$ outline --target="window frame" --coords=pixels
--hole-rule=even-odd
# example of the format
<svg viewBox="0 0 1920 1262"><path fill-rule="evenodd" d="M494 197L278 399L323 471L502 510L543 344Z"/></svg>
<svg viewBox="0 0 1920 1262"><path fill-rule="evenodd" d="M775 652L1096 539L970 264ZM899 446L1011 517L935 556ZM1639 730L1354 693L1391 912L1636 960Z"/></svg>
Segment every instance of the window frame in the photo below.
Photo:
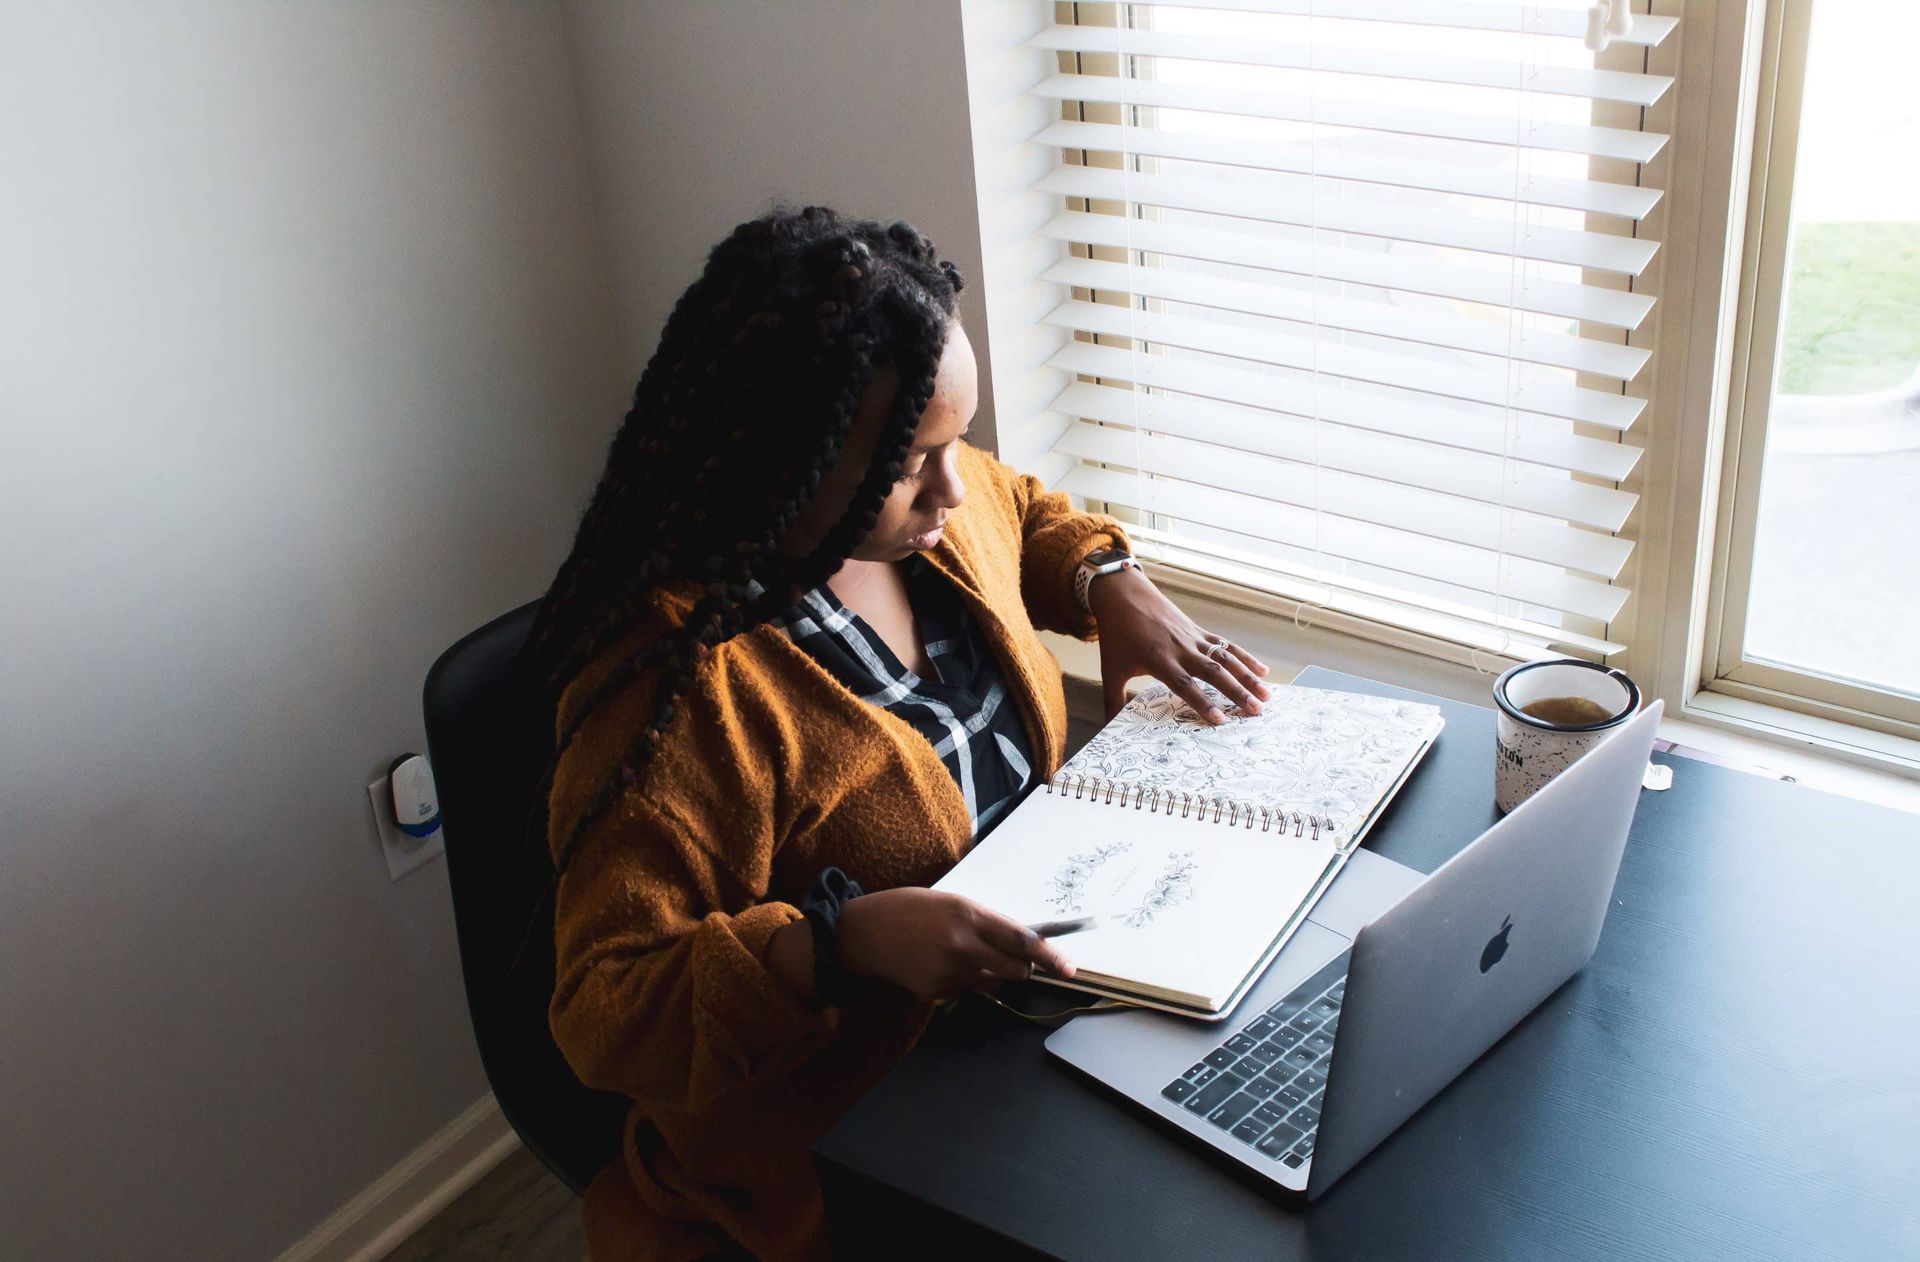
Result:
<svg viewBox="0 0 1920 1262"><path fill-rule="evenodd" d="M1624 668L1667 705L1669 717L1912 781L1920 779L1920 741L1859 720L1865 716L1820 708L1713 674L1709 645L1717 646L1716 561L1729 536L1723 528L1731 466L1738 458L1733 400L1741 283L1745 273L1766 36L1781 0L1652 0L1655 13L1687 13L1676 65L1677 98L1697 103L1674 122L1670 147L1674 173L1668 196L1669 230L1657 267L1667 314L1658 328L1653 405L1670 422L1657 428L1642 463L1648 473L1636 622Z"/></svg>
<svg viewBox="0 0 1920 1262"><path fill-rule="evenodd" d="M1642 279L1662 305L1631 342L1653 346L1645 452L1626 487L1640 492L1638 543L1622 579L1634 592L1612 627L1628 648L1615 659L1695 742L1748 751L1757 742L1779 747L1801 767L1850 765L1828 777L1837 788L1862 775L1905 804L1920 773L1920 742L1804 705L1791 709L1734 680L1706 688L1717 551L1724 543L1722 487L1738 445L1729 441L1729 419L1765 30L1781 0L1648 0L1643 11L1684 18L1679 38L1653 51L1647 69L1674 76L1676 86L1649 114L1647 125L1671 136L1662 155L1661 248ZM1024 279L1031 264L1032 226L1053 213L1028 190L1042 172L1033 154L1007 160L1049 118L1039 102L1020 100L1026 86L1053 71L1023 46L1042 4L1032 0L962 0L969 92L992 105L973 117L973 142L996 425L996 449L1002 459L1051 481L1065 470L1047 457L1058 429L1045 420L1046 401L1023 367L1046 359L1056 332L1035 326L1040 300ZM1521 658L1326 606L1308 592L1215 572L1218 567L1172 556L1148 561L1148 573L1196 619L1225 628L1270 660L1314 661L1482 704L1492 676ZM1057 646L1072 671L1089 669L1077 643Z"/></svg>
<svg viewBox="0 0 1920 1262"><path fill-rule="evenodd" d="M1806 669L1748 658L1745 643L1768 418L1773 396L1784 308L1787 250L1813 0L1768 0L1759 70L1741 282L1735 299L1737 306L1720 501L1699 681L1702 690L1789 709L1898 736L1920 737L1920 699Z"/></svg>

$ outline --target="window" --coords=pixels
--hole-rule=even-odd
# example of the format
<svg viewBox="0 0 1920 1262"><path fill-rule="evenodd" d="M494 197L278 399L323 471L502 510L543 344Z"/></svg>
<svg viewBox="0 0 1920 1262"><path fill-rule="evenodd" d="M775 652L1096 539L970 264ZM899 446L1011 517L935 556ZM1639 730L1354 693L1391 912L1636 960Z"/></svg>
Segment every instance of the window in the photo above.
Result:
<svg viewBox="0 0 1920 1262"><path fill-rule="evenodd" d="M1910 50L1920 34L1920 8L1852 0L1774 0L1765 35L1730 424L1730 459L1723 483L1721 545L1716 574L1717 627L1710 619L1703 677L1712 690L1793 707L1898 734L1920 735L1920 660L1913 628L1920 623L1920 573L1911 542L1920 535L1920 163L1920 109L1908 87Z"/></svg>
<svg viewBox="0 0 1920 1262"><path fill-rule="evenodd" d="M1589 6L1462 0L1188 0L1149 4L971 5L968 34L985 247L991 254L988 298L1002 455L1129 519L1149 556L1314 605L1510 656L1620 651L1609 633L1627 598L1648 351L1639 345L1655 300L1635 287L1659 246L1645 232L1662 196L1650 168L1667 138L1644 123L1672 83L1645 65L1677 20L1644 15L1588 48ZM1002 200L985 182L1018 178Z"/></svg>

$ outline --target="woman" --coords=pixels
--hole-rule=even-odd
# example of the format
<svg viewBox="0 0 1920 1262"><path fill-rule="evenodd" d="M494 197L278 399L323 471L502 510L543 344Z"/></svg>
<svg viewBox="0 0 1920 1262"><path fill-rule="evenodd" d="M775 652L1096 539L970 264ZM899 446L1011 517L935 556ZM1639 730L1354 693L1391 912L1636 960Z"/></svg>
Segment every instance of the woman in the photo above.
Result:
<svg viewBox="0 0 1920 1262"><path fill-rule="evenodd" d="M547 821L557 875L554 1037L583 1082L634 1099L623 1157L591 1184L584 1213L594 1259L822 1256L827 1246L807 1145L915 1041L938 998L1070 963L1023 927L929 886L1061 758L1066 718L1059 674L1035 627L1100 638L1110 708L1135 673L1163 677L1220 722L1199 680L1251 712L1266 694L1255 659L1198 629L1135 569L1075 580L1086 554L1126 545L1118 522L1082 512L962 441L978 400L973 352L955 314L961 276L909 225L854 221L816 206L746 222L716 248L669 318L572 547L544 603L530 649L555 698L557 743Z"/></svg>

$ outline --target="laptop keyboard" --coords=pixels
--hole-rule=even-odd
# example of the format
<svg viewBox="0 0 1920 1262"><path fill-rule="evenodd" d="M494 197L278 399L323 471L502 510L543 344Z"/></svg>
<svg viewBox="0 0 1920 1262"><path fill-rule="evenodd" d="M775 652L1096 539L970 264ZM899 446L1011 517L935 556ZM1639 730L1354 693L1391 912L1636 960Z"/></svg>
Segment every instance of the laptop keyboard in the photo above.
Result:
<svg viewBox="0 0 1920 1262"><path fill-rule="evenodd" d="M1162 1090L1163 1097L1200 1116L1267 1157L1297 1170L1312 1156L1332 1047L1344 994L1347 957L1343 954L1244 1026Z"/></svg>

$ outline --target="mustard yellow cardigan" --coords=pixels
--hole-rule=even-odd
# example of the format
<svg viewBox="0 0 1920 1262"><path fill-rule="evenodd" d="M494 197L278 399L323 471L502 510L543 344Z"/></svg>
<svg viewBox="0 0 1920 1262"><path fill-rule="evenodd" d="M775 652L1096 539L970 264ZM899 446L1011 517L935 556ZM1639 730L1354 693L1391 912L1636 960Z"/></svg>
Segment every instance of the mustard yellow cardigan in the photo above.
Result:
<svg viewBox="0 0 1920 1262"><path fill-rule="evenodd" d="M791 993L762 963L770 935L801 915L793 905L821 867L839 866L869 891L935 882L968 848L971 827L962 795L930 744L906 722L857 698L776 629L762 627L723 644L701 668L651 769L585 835L557 891L557 984L549 1018L556 1041L583 1082L633 1098L623 1157L594 1180L584 1202L588 1244L594 1262L705 1257L733 1243L766 1260L826 1255L821 1198L808 1145L914 1043L929 1011L897 989L839 1008L817 1009ZM1072 510L1066 497L966 446L960 460L966 495L929 560L958 587L996 654L1044 774L1062 758L1066 715L1058 666L1037 638L1036 627L1090 637L1094 626L1072 600L1073 569L1089 550L1126 544L1117 522ZM550 840L564 838L647 716L650 679L602 703L559 764L550 799ZM686 616L688 595L664 594L651 621L583 673L561 701L562 716L623 655Z"/></svg>

